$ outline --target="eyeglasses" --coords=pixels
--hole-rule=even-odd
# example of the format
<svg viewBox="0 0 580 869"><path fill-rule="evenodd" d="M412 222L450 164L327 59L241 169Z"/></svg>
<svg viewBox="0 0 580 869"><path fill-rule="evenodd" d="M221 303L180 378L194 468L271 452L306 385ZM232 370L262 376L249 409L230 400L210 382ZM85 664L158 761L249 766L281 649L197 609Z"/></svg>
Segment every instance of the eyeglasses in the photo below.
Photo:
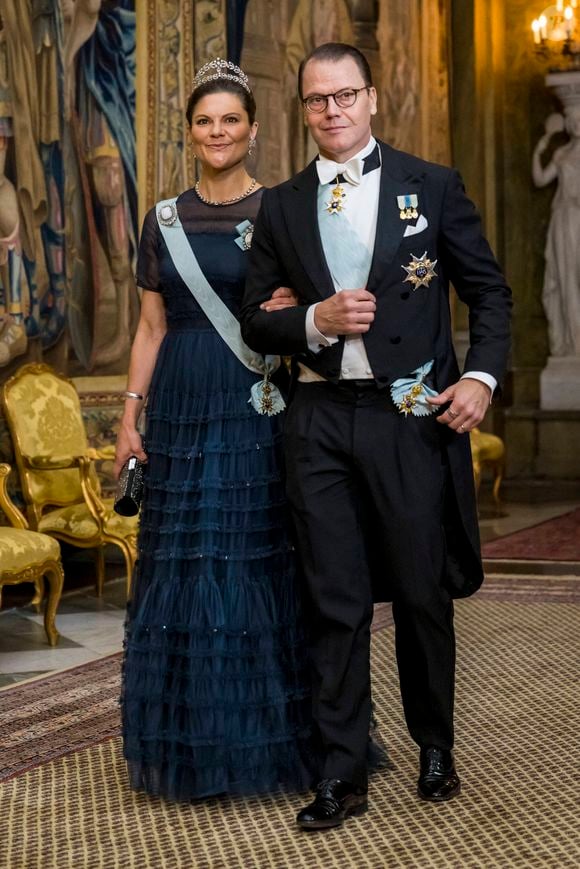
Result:
<svg viewBox="0 0 580 869"><path fill-rule="evenodd" d="M331 94L324 95L314 94L302 100L303 104L308 111L314 113L322 113L327 109L329 100L332 97L336 105L341 108L346 108L352 106L356 102L359 92L364 90L369 91L369 86L364 86L360 88L347 88Z"/></svg>

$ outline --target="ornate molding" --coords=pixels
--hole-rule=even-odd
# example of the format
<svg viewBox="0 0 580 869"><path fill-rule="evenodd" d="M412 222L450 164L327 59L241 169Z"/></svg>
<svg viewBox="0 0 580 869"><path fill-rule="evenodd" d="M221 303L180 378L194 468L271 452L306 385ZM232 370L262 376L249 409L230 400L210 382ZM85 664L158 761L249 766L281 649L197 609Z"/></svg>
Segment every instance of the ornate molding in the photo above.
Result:
<svg viewBox="0 0 580 869"><path fill-rule="evenodd" d="M4 585L14 585L26 582L33 582L38 579L43 577L46 572L53 570L57 572L61 572L62 568L60 564L52 559L48 559L41 562L32 564L22 570L14 572L3 570L0 571L0 587ZM34 534L39 532L30 532Z"/></svg>
<svg viewBox="0 0 580 869"><path fill-rule="evenodd" d="M573 106L580 106L580 70L576 70L559 72L552 72L546 75L545 80L546 86L554 91L556 95L566 108Z"/></svg>

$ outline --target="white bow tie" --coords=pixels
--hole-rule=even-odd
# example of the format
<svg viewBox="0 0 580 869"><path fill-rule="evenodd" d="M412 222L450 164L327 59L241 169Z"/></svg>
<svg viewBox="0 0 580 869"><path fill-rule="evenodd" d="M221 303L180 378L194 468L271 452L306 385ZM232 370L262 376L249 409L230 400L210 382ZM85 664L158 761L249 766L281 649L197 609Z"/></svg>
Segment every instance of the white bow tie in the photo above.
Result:
<svg viewBox="0 0 580 869"><path fill-rule="evenodd" d="M335 181L337 175L342 174L345 180L357 187L361 182L363 171L363 160L360 158L353 158L342 164L326 159L319 159L316 164L319 180L321 184L327 184Z"/></svg>

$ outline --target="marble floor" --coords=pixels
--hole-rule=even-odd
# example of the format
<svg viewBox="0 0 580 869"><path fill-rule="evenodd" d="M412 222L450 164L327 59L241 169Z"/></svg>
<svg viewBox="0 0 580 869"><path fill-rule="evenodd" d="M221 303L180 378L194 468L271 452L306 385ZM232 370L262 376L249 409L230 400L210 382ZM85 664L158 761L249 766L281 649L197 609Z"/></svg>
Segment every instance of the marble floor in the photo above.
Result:
<svg viewBox="0 0 580 869"><path fill-rule="evenodd" d="M56 622L61 638L55 648L48 647L42 619L26 602L28 593L32 596L32 587L20 586L5 589L3 606L0 612L0 689L54 671L70 668L118 651L122 648L123 625L125 610L125 581L120 564L108 565L108 576L103 597L96 597L93 582L93 565L89 562L72 562L70 571L65 559L65 590L58 610ZM482 542L486 542L570 511L579 505L579 501L539 504L504 503L499 511L484 496L480 506L480 526Z"/></svg>

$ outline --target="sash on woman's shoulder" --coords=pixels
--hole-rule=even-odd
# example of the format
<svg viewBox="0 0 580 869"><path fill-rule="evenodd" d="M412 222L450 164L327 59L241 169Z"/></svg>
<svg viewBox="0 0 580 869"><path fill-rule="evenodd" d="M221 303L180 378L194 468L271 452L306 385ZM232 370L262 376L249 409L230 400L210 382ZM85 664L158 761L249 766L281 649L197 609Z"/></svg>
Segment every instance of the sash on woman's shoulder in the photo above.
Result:
<svg viewBox="0 0 580 869"><path fill-rule="evenodd" d="M280 356L263 356L251 350L242 339L240 326L238 320L216 293L207 280L194 253L180 221L176 206L176 197L158 202L156 206L156 213L159 227L176 270L208 319L229 348L246 367L253 372L262 375L262 379L252 387L249 401L259 414L274 415L285 409L285 403L278 389L269 379L271 374L277 370L280 364Z"/></svg>

